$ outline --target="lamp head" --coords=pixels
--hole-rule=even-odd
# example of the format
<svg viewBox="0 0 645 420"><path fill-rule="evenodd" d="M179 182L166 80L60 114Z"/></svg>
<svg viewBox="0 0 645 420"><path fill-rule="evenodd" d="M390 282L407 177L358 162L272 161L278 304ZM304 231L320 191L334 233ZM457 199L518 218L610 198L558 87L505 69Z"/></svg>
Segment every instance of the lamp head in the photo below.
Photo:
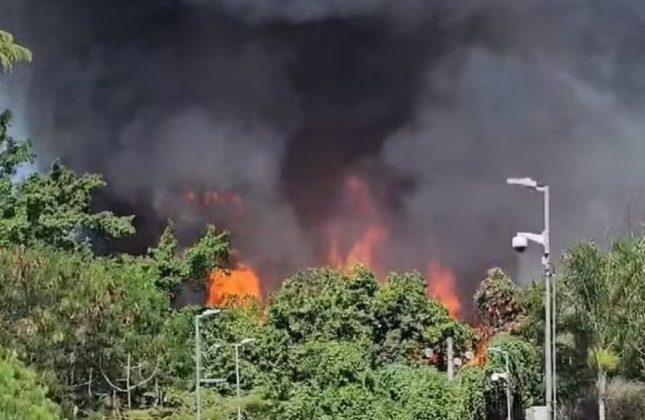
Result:
<svg viewBox="0 0 645 420"><path fill-rule="evenodd" d="M507 180L507 184L512 185L517 185L533 189L537 189L539 185L534 179L528 177L524 177L522 178L508 178Z"/></svg>
<svg viewBox="0 0 645 420"><path fill-rule="evenodd" d="M203 318L215 315L220 313L222 311L218 309L208 309L201 313L202 314L197 315L198 317Z"/></svg>

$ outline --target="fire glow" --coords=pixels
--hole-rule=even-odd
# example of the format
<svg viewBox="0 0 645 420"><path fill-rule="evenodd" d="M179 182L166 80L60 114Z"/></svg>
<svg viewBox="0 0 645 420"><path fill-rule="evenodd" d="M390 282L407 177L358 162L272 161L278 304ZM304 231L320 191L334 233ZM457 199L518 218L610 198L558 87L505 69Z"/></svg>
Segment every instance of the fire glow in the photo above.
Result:
<svg viewBox="0 0 645 420"><path fill-rule="evenodd" d="M247 298L257 298L261 297L260 281L259 277L255 271L247 266L240 264L234 269L226 271L218 269L212 271L210 275L208 304L213 305L221 305L225 303L227 299L232 297Z"/></svg>
<svg viewBox="0 0 645 420"><path fill-rule="evenodd" d="M460 314L461 304L458 296L456 292L456 279L452 271L433 260L429 265L427 277L428 279L428 294L439 301L446 307L453 318L457 318Z"/></svg>
<svg viewBox="0 0 645 420"><path fill-rule="evenodd" d="M387 249L390 230L378 206L368 182L357 176L347 176L340 198L340 205L335 215L330 218L323 235L326 252L321 263L343 271L350 270L358 264L362 264L381 277L385 276ZM229 270L216 270L211 273L210 278L208 304L221 305L227 301L227 297L248 297L261 298L261 276L252 261L246 258ZM462 307L457 291L457 282L452 270L435 260L431 260L427 265L426 272L428 282L427 295L443 303L452 318L459 318ZM189 193L186 198L192 204L200 206L222 206L240 209L245 205L241 197L233 193L211 191L203 194Z"/></svg>
<svg viewBox="0 0 645 420"><path fill-rule="evenodd" d="M379 273L382 268L379 257L389 237L389 232L387 228L382 222L377 207L367 183L358 177L352 176L347 179L343 198L347 205L342 215L354 219L360 219L360 225L349 242L345 240L342 221L335 221L330 229L328 260L330 266L340 270L348 270L358 264L362 264Z"/></svg>
<svg viewBox="0 0 645 420"><path fill-rule="evenodd" d="M219 205L229 205L242 206L242 200L240 196L234 193L228 192L212 191L208 191L200 195L197 194L193 191L189 191L186 195L187 201L192 204L198 204L202 206Z"/></svg>
<svg viewBox="0 0 645 420"><path fill-rule="evenodd" d="M383 221L368 184L363 180L352 175L347 181L344 193L348 206L349 216L360 220L362 227L344 253L341 246L342 242L341 228L334 224L332 228L329 243L328 264L336 269L347 270L360 263L366 266L378 274L383 274L383 264L379 255L384 252L389 236L389 230ZM458 318L462 306L457 293L457 281L452 271L437 261L431 261L428 265L427 271L428 287L428 296L438 300L446 307L451 317Z"/></svg>

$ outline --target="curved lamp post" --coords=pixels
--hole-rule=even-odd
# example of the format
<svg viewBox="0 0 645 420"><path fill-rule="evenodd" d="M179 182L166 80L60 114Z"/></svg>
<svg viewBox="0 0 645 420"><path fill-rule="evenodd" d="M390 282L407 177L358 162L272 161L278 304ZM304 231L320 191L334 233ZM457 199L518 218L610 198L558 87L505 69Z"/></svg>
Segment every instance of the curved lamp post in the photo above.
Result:
<svg viewBox="0 0 645 420"><path fill-rule="evenodd" d="M202 364L201 341L200 322L204 319L220 313L222 311L215 309L209 309L194 317L195 341L195 358L196 362L195 381L196 405L196 419L201 420L201 384L206 382L201 377ZM218 380L211 380L207 383L212 383Z"/></svg>
<svg viewBox="0 0 645 420"><path fill-rule="evenodd" d="M545 277L545 350L545 400L549 418L556 419L556 407L557 403L555 345L555 311L556 303L555 288L553 284L550 256L550 191L549 186L541 184L531 178L507 178L507 184L521 186L542 193L544 200L544 228L541 234L520 232L513 238L514 248L521 249L516 244L532 242L539 244L543 247L542 263Z"/></svg>
<svg viewBox="0 0 645 420"><path fill-rule="evenodd" d="M490 352L498 353L503 355L505 360L505 373L494 373L491 377L491 381L497 381L501 379L505 379L506 391L507 420L512 420L512 397L510 385L510 380L511 376L510 371L509 356L508 352L496 347L492 347L487 350Z"/></svg>

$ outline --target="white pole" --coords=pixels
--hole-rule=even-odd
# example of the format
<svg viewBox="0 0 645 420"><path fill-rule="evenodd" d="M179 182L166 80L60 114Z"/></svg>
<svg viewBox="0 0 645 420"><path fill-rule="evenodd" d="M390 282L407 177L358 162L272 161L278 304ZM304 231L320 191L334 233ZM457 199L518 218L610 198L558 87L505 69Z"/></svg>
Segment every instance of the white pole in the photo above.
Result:
<svg viewBox="0 0 645 420"><path fill-rule="evenodd" d="M509 360L509 356L508 352L504 351L505 360L506 374L506 379L507 413L507 420L512 420L512 398L510 382L511 376Z"/></svg>
<svg viewBox="0 0 645 420"><path fill-rule="evenodd" d="M196 369L195 377L196 381L195 387L196 397L196 419L201 420L201 406L200 387L201 377L200 379L201 369L201 357L200 342L199 315L197 315L194 322L195 324L195 347Z"/></svg>
<svg viewBox="0 0 645 420"><path fill-rule="evenodd" d="M236 373L236 377L237 399L237 419L242 420L241 407L241 401L240 378L239 355L239 350L240 344L235 344L235 353Z"/></svg>
<svg viewBox="0 0 645 420"><path fill-rule="evenodd" d="M545 400L548 412L549 419L553 419L554 408L553 401L553 376L552 333L553 335L552 324L552 285L551 287L552 280L550 264L550 207L549 187L545 186L540 188L544 195L544 229L543 233L544 249L544 254L542 260L545 277L545 386Z"/></svg>
<svg viewBox="0 0 645 420"><path fill-rule="evenodd" d="M557 420L557 376L556 369L557 365L556 344L557 317L556 306L557 297L556 290L556 281L554 277L550 262L550 190L548 186L544 186L545 215L545 250L549 257L547 261L548 265L548 273L550 278L552 302L551 307L552 314L551 319L551 323L552 327L551 332L551 349L552 371L552 391L553 395L552 404L552 414L553 420Z"/></svg>
<svg viewBox="0 0 645 420"><path fill-rule="evenodd" d="M196 368L195 377L196 381L195 385L196 399L196 416L197 420L201 420L201 380L202 360L201 347L200 320L206 317L215 315L221 312L219 310L213 309L209 309L195 316L194 320L195 328L195 352Z"/></svg>
<svg viewBox="0 0 645 420"><path fill-rule="evenodd" d="M544 229L541 235L529 233L519 233L520 237L539 243L543 246L544 251L542 261L545 279L545 298L544 302L545 308L545 341L544 345L545 363L545 402L548 414L547 416L549 420L555 420L557 408L556 373L556 350L555 346L556 328L556 315L555 308L556 302L555 287L553 284L553 275L550 262L550 191L548 186L542 186L536 181L530 178L508 178L507 183L513 185L518 185L542 192L544 195Z"/></svg>
<svg viewBox="0 0 645 420"><path fill-rule="evenodd" d="M550 386L551 396L551 400L549 405L550 415L553 420L556 420L557 416L556 361L556 288L551 267L550 256L551 256L550 247L550 190L549 186L543 186L544 200L544 250L545 256L544 260L545 268L545 287L549 288L548 292L551 296L550 307L550 321L549 340L550 347L549 351L550 371L551 381L548 383L547 390Z"/></svg>
<svg viewBox="0 0 645 420"><path fill-rule="evenodd" d="M453 339L454 338L450 337L447 340L447 368L448 378L451 382L452 381L454 377L454 358L453 343Z"/></svg>

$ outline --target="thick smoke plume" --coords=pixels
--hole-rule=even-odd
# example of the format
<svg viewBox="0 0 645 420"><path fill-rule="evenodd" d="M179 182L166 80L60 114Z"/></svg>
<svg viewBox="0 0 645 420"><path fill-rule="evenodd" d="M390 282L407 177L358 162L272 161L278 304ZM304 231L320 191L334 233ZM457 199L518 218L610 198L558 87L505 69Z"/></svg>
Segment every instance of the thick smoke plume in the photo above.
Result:
<svg viewBox="0 0 645 420"><path fill-rule="evenodd" d="M645 34L642 30L645 7L640 1L460 0L447 2L414 0L139 0L0 0L0 24L34 50L34 65L16 70L28 131L42 157L60 156L75 169L103 172L112 186L102 198L103 205L138 214L139 236L123 246L140 251L153 242L169 216L189 234L211 217L237 232L235 245L277 279L295 269L324 261L324 226L338 215L344 181L354 175L367 179L389 228L389 252L385 266L394 269L422 268L432 258L454 269L466 297L492 263L517 271L523 268L509 248L509 239L516 230L540 230L540 197L505 186L505 177L530 175L553 185L554 242L558 250L583 237L604 239L622 229L634 229L640 219L644 151ZM225 191L237 193L244 201L243 213L217 207L206 211L190 205L187 192Z"/></svg>

